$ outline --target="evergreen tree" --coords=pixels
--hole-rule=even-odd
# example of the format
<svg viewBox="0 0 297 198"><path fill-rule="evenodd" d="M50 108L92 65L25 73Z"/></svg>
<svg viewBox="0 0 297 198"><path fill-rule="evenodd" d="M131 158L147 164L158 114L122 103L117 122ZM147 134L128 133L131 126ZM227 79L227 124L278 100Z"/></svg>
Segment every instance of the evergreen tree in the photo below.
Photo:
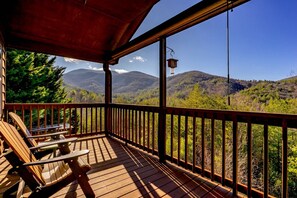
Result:
<svg viewBox="0 0 297 198"><path fill-rule="evenodd" d="M7 102L14 103L61 103L66 102L66 94L62 85L62 75L66 68L54 66L55 58L45 54L29 52L22 50L7 49L7 79L6 83L7 87Z"/></svg>

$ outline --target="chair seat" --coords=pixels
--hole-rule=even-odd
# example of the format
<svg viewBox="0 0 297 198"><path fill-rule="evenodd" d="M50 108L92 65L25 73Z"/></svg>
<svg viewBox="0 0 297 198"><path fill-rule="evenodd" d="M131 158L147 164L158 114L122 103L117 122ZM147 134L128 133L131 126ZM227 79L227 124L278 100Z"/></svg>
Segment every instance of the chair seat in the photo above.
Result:
<svg viewBox="0 0 297 198"><path fill-rule="evenodd" d="M45 165L43 169L42 175L46 183L46 185L52 185L64 179L69 176L72 172L68 164L62 161L58 161L60 162L50 163ZM84 173L88 172L91 168L91 166L82 159L80 158L78 158L78 163L81 169L82 169Z"/></svg>

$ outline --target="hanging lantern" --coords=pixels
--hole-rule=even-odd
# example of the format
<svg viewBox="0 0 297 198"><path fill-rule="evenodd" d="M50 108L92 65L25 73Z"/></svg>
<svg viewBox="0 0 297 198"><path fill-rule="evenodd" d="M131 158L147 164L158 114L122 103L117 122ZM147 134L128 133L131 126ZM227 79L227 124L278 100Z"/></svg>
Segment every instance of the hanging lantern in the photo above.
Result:
<svg viewBox="0 0 297 198"><path fill-rule="evenodd" d="M173 54L175 54L174 50L169 47L166 48L170 50L170 56L172 57L167 60L168 64L168 67L170 68L170 72L172 76L174 74L174 70L177 66L177 62L178 60L173 58Z"/></svg>
<svg viewBox="0 0 297 198"><path fill-rule="evenodd" d="M174 70L177 66L177 62L178 60L173 58L169 58L167 61L168 63L168 67L170 68L170 72L172 76L174 74Z"/></svg>

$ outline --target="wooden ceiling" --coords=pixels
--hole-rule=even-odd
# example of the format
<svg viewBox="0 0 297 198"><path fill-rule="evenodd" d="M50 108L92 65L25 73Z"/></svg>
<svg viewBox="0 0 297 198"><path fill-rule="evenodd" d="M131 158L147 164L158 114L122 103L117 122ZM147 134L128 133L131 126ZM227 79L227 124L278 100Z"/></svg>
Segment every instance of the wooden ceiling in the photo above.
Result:
<svg viewBox="0 0 297 198"><path fill-rule="evenodd" d="M0 2L0 29L4 38L6 47L10 47L20 49L79 59L98 62L107 62L111 52L127 43L131 38L146 16L153 6L159 0L56 0L5 0Z"/></svg>

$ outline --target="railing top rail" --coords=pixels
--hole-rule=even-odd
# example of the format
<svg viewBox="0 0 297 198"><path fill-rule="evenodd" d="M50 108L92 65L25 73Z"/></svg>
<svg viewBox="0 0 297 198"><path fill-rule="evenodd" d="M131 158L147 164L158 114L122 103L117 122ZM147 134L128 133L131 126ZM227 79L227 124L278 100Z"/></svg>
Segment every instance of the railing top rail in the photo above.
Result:
<svg viewBox="0 0 297 198"><path fill-rule="evenodd" d="M255 124L265 124L273 126L277 126L282 127L284 119L286 121L289 128L297 128L297 115L295 114L266 113L260 112L248 112L228 110L220 110L200 109L180 108L170 107L166 107L165 110L167 114L187 116L197 117L204 118L213 118L217 120L233 121L236 119L237 122L249 122ZM103 107L106 105L103 103L69 103L65 104L57 103L8 103L5 105L5 109L10 110L18 110L34 108L76 108L99 107ZM121 108L125 109L145 111L154 112L159 112L161 108L154 106L145 106L122 104L110 104L110 107L115 108Z"/></svg>
<svg viewBox="0 0 297 198"><path fill-rule="evenodd" d="M67 108L73 108L78 107L76 108L85 107L104 107L105 104L103 103L6 103L5 105L5 109L10 110L31 109L30 108L50 108L54 107Z"/></svg>

